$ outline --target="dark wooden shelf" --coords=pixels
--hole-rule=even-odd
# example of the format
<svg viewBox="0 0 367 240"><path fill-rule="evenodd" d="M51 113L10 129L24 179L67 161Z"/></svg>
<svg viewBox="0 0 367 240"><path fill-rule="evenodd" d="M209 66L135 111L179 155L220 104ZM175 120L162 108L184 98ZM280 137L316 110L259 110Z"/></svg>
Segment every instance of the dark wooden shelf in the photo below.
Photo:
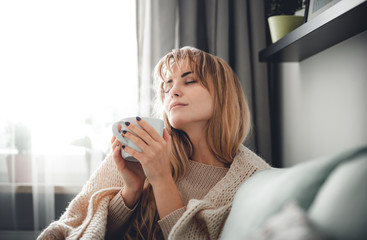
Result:
<svg viewBox="0 0 367 240"><path fill-rule="evenodd" d="M299 62L341 42L366 30L367 28L367 0L342 0L308 22L307 22L288 34L278 41L259 52L259 58L260 62Z"/></svg>

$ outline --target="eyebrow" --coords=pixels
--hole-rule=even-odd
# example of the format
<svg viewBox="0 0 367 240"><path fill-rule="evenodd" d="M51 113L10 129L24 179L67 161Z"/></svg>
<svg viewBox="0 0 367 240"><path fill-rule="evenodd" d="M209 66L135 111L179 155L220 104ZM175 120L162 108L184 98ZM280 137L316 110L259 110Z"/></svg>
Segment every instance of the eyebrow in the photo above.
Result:
<svg viewBox="0 0 367 240"><path fill-rule="evenodd" d="M189 72L183 73L181 76L181 78L183 78L188 75L193 73L190 71Z"/></svg>

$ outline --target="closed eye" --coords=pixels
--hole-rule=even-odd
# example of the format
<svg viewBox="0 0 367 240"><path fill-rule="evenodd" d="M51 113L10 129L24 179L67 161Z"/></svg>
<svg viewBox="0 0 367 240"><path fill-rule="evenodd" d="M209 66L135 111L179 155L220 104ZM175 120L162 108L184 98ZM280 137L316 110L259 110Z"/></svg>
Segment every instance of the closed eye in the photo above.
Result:
<svg viewBox="0 0 367 240"><path fill-rule="evenodd" d="M169 87L164 88L164 93L166 93L166 94L170 92L168 91L170 91L172 87L171 86Z"/></svg>
<svg viewBox="0 0 367 240"><path fill-rule="evenodd" d="M172 82L171 78L170 80L166 81L163 86L163 89L165 93L169 93L169 92L172 87L173 80Z"/></svg>
<svg viewBox="0 0 367 240"><path fill-rule="evenodd" d="M165 84L167 84L164 88L164 93L167 94L169 93L172 87L172 82L173 82L172 80L168 80ZM199 82L196 80L190 80L186 82L185 81L185 85L193 84Z"/></svg>

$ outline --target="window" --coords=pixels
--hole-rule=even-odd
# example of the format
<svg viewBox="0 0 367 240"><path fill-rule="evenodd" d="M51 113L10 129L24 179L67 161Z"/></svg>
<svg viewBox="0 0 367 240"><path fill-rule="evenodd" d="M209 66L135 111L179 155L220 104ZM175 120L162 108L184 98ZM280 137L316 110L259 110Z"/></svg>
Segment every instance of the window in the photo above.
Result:
<svg viewBox="0 0 367 240"><path fill-rule="evenodd" d="M78 192L93 171L101 162L109 150L109 144L111 136L110 123L124 117L138 115L138 97L135 1L103 1L73 0L53 1L43 0L24 1L0 1L0 160L0 194L1 202L9 200L9 206L1 206L0 212L11 215L1 214L0 221L1 230L36 230L48 225L48 221L60 217L55 209L64 207L57 206L56 194L64 191L68 194ZM27 226L17 226L22 220L17 218L18 201L11 203L20 193L30 193L30 197L22 201L34 208ZM42 206L37 209L38 193L42 186L46 189L52 188L51 206L55 212L46 220L42 220L40 216L44 215Z"/></svg>

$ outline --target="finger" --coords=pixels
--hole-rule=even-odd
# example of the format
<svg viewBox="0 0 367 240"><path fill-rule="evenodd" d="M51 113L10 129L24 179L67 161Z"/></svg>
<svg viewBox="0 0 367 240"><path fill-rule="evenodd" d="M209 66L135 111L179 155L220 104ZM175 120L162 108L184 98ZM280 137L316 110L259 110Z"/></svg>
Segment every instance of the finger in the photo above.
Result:
<svg viewBox="0 0 367 240"><path fill-rule="evenodd" d="M171 137L168 132L166 128L164 128L163 131L163 138L166 142L170 142L171 141Z"/></svg>
<svg viewBox="0 0 367 240"><path fill-rule="evenodd" d="M151 145L154 143L154 139L143 129L139 128L136 124L129 122L125 122L125 124L128 129L134 133L135 134L131 134L130 132L126 131L124 132L124 136L127 137L139 146L137 142L136 142L133 140L138 138L140 139L145 143L149 145ZM127 132L127 134L125 133ZM142 146L143 148L143 145Z"/></svg>
<svg viewBox="0 0 367 240"><path fill-rule="evenodd" d="M116 140L112 143L112 149L114 152L116 148L119 147L120 147L120 142L119 143L118 139L114 139ZM118 144L119 146L117 146Z"/></svg>
<svg viewBox="0 0 367 240"><path fill-rule="evenodd" d="M128 146L124 145L124 151L132 156L136 159L138 159L141 164L141 160L143 160L143 153L140 152Z"/></svg>
<svg viewBox="0 0 367 240"><path fill-rule="evenodd" d="M160 141L162 137L161 136L153 127L142 118L136 116L137 122L151 137L153 139L156 141Z"/></svg>
<svg viewBox="0 0 367 240"><path fill-rule="evenodd" d="M116 138L114 135L113 135L111 139L111 144L113 144ZM118 132L122 131L121 130L121 126L119 123L118 125L117 129L118 127Z"/></svg>
<svg viewBox="0 0 367 240"><path fill-rule="evenodd" d="M123 161L123 159L121 155L121 149L122 145L116 138L116 140L113 145L113 158L115 162L119 167Z"/></svg>
<svg viewBox="0 0 367 240"><path fill-rule="evenodd" d="M148 146L146 142L144 141L139 137L130 132L125 130L126 131L122 131L122 136L128 138L130 140L143 151L145 151L147 150L147 146Z"/></svg>

